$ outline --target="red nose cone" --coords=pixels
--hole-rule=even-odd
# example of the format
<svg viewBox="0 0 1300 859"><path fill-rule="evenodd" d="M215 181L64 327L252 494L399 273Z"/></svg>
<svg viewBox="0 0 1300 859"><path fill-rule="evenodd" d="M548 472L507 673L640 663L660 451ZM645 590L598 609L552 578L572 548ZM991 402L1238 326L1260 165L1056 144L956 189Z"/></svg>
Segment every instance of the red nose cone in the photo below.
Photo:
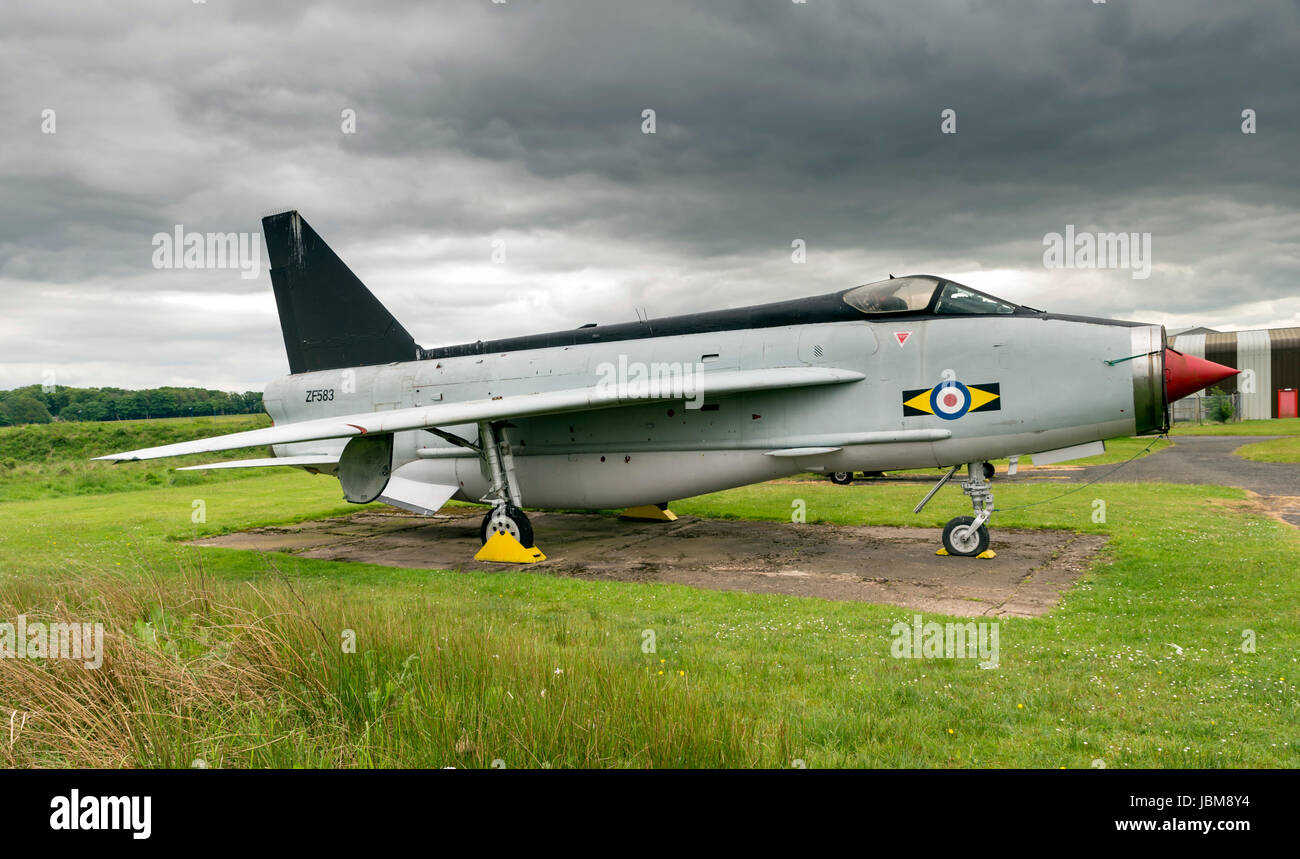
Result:
<svg viewBox="0 0 1300 859"><path fill-rule="evenodd" d="M1182 354L1170 349L1165 349L1165 372L1167 401L1173 402L1237 374L1238 370L1190 355Z"/></svg>

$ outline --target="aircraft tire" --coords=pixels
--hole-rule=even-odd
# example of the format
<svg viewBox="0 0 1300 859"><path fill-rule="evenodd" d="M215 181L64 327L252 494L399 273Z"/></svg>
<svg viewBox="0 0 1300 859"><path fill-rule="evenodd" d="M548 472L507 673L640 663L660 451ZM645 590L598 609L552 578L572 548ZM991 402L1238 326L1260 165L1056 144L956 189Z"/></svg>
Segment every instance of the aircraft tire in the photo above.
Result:
<svg viewBox="0 0 1300 859"><path fill-rule="evenodd" d="M990 547L990 535L986 525L981 525L975 535L967 535L960 540L952 533L960 526L968 526L974 522L974 517L966 516L959 516L949 521L943 531L942 540L944 548L950 555L973 557L980 555Z"/></svg>
<svg viewBox="0 0 1300 859"><path fill-rule="evenodd" d="M500 532L510 535L526 548L531 548L534 544L534 535L531 523L522 510L512 505L507 505L502 508L495 508L487 513L481 522L481 541L485 544L494 533Z"/></svg>
<svg viewBox="0 0 1300 859"><path fill-rule="evenodd" d="M833 472L830 476L831 482L837 485L850 485L853 481L853 472Z"/></svg>

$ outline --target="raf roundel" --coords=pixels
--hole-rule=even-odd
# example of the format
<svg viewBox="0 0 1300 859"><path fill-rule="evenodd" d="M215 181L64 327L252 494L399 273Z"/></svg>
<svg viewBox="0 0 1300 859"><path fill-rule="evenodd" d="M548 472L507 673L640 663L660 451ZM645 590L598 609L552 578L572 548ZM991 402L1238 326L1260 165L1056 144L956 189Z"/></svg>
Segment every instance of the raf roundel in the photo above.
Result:
<svg viewBox="0 0 1300 859"><path fill-rule="evenodd" d="M971 399L969 389L960 382L952 381L940 384L931 390L931 408L934 414L943 419L952 420L962 417L969 410Z"/></svg>
<svg viewBox="0 0 1300 859"><path fill-rule="evenodd" d="M914 417L933 415L945 420L956 420L970 413L1001 410L1000 382L967 385L955 380L942 382L930 388L907 390L902 392L903 417Z"/></svg>

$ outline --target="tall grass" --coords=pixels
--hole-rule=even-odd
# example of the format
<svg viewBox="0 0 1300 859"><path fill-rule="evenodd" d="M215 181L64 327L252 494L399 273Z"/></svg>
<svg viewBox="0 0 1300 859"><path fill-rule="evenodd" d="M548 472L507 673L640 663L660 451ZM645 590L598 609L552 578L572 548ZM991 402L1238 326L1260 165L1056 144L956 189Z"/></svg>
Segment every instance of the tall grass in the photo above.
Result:
<svg viewBox="0 0 1300 859"><path fill-rule="evenodd" d="M68 495L98 494L172 486L192 485L252 477L255 470L234 470L211 472L178 472L175 467L242 457L248 453L231 452L199 455L177 460L131 463L91 462L92 458L109 453L174 443L209 436L268 427L271 423L266 415L233 416L110 422L62 422L53 424L0 428L0 501L27 500Z"/></svg>
<svg viewBox="0 0 1300 859"><path fill-rule="evenodd" d="M173 443L207 436L268 427L271 421L265 414L231 416L100 422L59 422L51 424L0 428L0 461L39 462L81 460L111 452Z"/></svg>
<svg viewBox="0 0 1300 859"><path fill-rule="evenodd" d="M742 718L715 708L689 678L663 671L657 658L637 652L612 656L599 626L575 630L558 622L545 639L489 618L467 623L449 606L429 600L353 600L344 595L315 594L310 598L276 570L260 584L212 581L197 567L161 576L146 570L108 576L90 571L62 581L12 581L0 587L0 618L104 624L104 657L100 669L87 669L81 661L16 659L0 664L0 701L9 730L0 746L0 758L7 767L111 767L270 766L280 767L421 766L596 767L741 766L788 759L782 729L767 728L761 737ZM343 647L354 633L355 652Z"/></svg>

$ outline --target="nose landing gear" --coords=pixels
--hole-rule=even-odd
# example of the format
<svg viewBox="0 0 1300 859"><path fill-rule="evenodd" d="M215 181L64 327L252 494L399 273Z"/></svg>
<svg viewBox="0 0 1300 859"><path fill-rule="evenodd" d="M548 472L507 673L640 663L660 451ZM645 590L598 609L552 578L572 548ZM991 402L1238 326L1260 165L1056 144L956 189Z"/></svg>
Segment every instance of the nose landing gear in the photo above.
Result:
<svg viewBox="0 0 1300 859"><path fill-rule="evenodd" d="M990 462L973 462L967 464L967 479L960 484L963 491L971 500L975 516L957 516L946 524L942 536L943 548L937 553L965 557L992 558L996 555L989 547L990 539L987 523L994 509L994 501L990 481L996 471ZM959 466L955 465L941 478L914 510L918 514L934 495L955 473Z"/></svg>
<svg viewBox="0 0 1300 859"><path fill-rule="evenodd" d="M988 550L990 539L988 528L985 524L976 525L974 517L960 516L952 519L945 526L942 537L945 554L969 557L978 557Z"/></svg>

